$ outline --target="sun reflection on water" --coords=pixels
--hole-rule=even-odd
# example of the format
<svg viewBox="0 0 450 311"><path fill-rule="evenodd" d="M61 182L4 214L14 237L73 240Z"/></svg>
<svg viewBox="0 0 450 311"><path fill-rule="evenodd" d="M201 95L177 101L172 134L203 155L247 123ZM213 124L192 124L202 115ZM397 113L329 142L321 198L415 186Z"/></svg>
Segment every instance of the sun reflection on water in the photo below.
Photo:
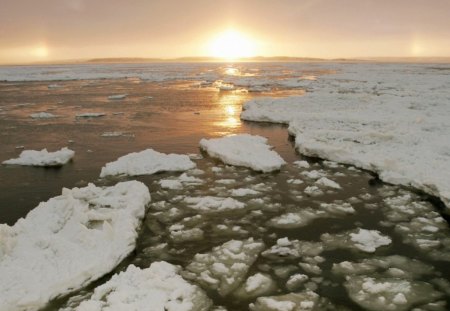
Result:
<svg viewBox="0 0 450 311"><path fill-rule="evenodd" d="M247 94L240 92L232 92L228 93L219 93L218 104L221 109L221 119L213 124L221 128L220 134L224 135L234 133L236 129L241 126L240 116L241 106L243 102L247 99Z"/></svg>

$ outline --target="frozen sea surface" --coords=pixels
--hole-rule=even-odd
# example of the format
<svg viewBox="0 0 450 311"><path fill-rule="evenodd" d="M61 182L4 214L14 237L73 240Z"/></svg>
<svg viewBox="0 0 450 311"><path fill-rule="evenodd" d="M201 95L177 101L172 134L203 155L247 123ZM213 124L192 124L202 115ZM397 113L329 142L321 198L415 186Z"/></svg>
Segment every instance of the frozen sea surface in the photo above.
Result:
<svg viewBox="0 0 450 311"><path fill-rule="evenodd" d="M260 103L263 97L273 97L273 111L266 121L291 122L275 104L298 106L288 96L297 95L296 99L334 90L331 94L341 101L352 94L385 100L385 93L399 92L381 83L376 86L385 92L379 96L373 94L373 78L392 77L393 73L404 74L401 99L423 96L411 89L410 75L430 80L419 89L427 92L435 104L428 107L416 102L414 111L432 119L436 111L444 112L440 98L450 70L447 65L343 64L332 63L250 64L174 64L8 67L0 67L0 90L0 133L2 140L0 161L18 157L22 148L56 150L65 145L76 152L72 161L57 169L0 165L1 223L13 224L39 203L59 194L62 187L84 186L89 182L105 186L136 179L148 187L152 197L139 233L135 250L110 273L81 289L51 301L43 310L99 308L108 300L113 309L139 306L160 290L157 311L177 306L182 310L191 310L192 306L207 310L411 310L447 310L450 302L450 232L443 204L437 198L409 187L385 184L375 174L347 165L302 155L294 149L298 141L290 136L285 125L240 120L241 107L245 102ZM286 163L275 172L261 173L248 168L230 165L210 156L199 148L200 140L241 133L263 136ZM122 156L151 148L165 154L185 154L195 165L182 172L164 172L134 177L121 175L99 180L100 168ZM300 106L325 113L325 103L311 102ZM430 157L445 151L447 141L443 141L429 152ZM435 134L445 128L442 121L433 126L425 120L428 129ZM31 113L57 114L58 118L30 118ZM318 117L304 122L318 133L319 121ZM120 100L109 100L109 95L128 94ZM121 135L101 135L105 133L126 133ZM300 124L296 127L308 133ZM343 138L342 144L352 143Z"/></svg>

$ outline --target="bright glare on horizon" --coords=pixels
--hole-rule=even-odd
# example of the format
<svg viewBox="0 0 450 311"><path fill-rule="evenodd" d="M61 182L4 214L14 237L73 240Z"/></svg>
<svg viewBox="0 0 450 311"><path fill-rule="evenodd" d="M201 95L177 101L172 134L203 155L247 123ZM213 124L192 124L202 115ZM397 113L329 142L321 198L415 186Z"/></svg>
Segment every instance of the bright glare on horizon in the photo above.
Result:
<svg viewBox="0 0 450 311"><path fill-rule="evenodd" d="M219 34L209 42L208 47L208 52L210 56L221 58L230 59L235 59L255 56L257 52L256 49L256 42L246 35L234 29L230 29L226 31Z"/></svg>

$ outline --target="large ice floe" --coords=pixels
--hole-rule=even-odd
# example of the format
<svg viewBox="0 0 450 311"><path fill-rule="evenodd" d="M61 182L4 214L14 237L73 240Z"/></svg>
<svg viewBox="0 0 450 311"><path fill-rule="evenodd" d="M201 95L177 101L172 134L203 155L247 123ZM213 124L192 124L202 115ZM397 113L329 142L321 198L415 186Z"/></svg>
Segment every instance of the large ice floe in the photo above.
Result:
<svg viewBox="0 0 450 311"><path fill-rule="evenodd" d="M183 171L191 169L195 167L195 163L190 160L189 156L185 155L171 154L166 154L158 152L152 149L147 149L142 151L128 154L117 159L116 161L108 163L102 168L100 176L102 178L107 176L122 175L134 176L139 175L150 175L158 172L169 171Z"/></svg>
<svg viewBox="0 0 450 311"><path fill-rule="evenodd" d="M46 148L39 151L35 150L26 150L22 151L18 158L3 161L3 164L14 165L37 166L61 166L69 162L74 156L76 152L65 147L55 152L48 152Z"/></svg>
<svg viewBox="0 0 450 311"><path fill-rule="evenodd" d="M286 162L274 151L271 148L267 143L267 139L260 136L245 134L239 134L212 139L202 139L200 142L200 147L213 157L218 158L225 163L231 165L247 167L257 171L268 172L279 170Z"/></svg>
<svg viewBox="0 0 450 311"><path fill-rule="evenodd" d="M117 184L111 187L101 188L91 184L83 188L63 189L62 194L38 205L23 219L18 220L14 226L0 225L0 310L35 310L41 308L51 299L81 287L111 271L119 263L134 249L137 236L137 230L145 213L145 206L150 200L150 195L146 186L136 180Z"/></svg>
<svg viewBox="0 0 450 311"><path fill-rule="evenodd" d="M180 268L166 262L153 262L149 268L141 269L133 265L129 266L126 271L120 273L115 275L107 282L96 288L90 299L84 301L78 306L74 308L66 308L65 311L97 311L108 310L112 311L131 310L172 311L205 311L210 310L211 301L203 291L197 286L191 284L184 280L179 274Z"/></svg>
<svg viewBox="0 0 450 311"><path fill-rule="evenodd" d="M298 150L305 155L314 156L352 165L376 172L386 182L411 186L441 198L448 207L450 206L450 170L443 169L450 163L450 128L448 124L450 109L448 102L450 91L450 80L444 71L417 65L361 64L337 66L338 73L322 76L309 87L307 93L303 96L283 98L262 98L251 100L244 105L241 118L245 120L284 123L289 124L289 132L296 136L295 143Z"/></svg>

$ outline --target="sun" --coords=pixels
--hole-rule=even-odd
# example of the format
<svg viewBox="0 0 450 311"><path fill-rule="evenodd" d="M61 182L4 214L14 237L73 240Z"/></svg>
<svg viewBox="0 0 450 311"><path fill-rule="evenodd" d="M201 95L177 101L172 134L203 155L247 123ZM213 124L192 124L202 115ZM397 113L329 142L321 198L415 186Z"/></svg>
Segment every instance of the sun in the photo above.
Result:
<svg viewBox="0 0 450 311"><path fill-rule="evenodd" d="M256 46L255 42L249 37L242 33L234 29L230 29L219 34L209 42L208 47L208 51L210 56L221 58L230 59L236 59L246 57L250 57L255 56Z"/></svg>

